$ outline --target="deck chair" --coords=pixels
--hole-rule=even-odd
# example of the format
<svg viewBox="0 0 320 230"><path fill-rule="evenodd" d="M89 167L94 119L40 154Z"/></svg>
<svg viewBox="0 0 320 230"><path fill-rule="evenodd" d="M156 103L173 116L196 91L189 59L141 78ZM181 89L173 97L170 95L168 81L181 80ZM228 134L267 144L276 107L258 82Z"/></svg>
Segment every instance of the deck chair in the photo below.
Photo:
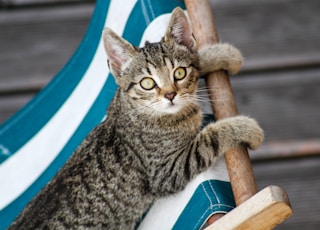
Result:
<svg viewBox="0 0 320 230"><path fill-rule="evenodd" d="M104 27L109 26L126 39L137 46L143 44L145 40L158 41L163 35L171 11L178 6L185 8L184 2L172 0L164 2L160 1L128 0L125 5L115 0L98 0L92 19L87 32L77 51L65 66L44 89L23 108L0 127L0 229L5 229L10 224L26 205L56 173L94 126L103 120L107 108L116 90L116 85L107 67L107 63L101 39L101 34ZM232 210L236 210L226 165L224 159L220 159L217 166L200 175L188 185L185 191L166 199L156 201L139 225L138 229L199 229L205 226L209 217L216 213L226 213Z"/></svg>

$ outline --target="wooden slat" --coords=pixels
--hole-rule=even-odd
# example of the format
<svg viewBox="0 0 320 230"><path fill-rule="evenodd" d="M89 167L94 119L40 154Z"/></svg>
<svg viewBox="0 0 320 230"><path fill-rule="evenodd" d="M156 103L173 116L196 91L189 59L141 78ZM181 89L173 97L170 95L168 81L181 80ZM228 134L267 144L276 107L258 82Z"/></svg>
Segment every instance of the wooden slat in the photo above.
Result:
<svg viewBox="0 0 320 230"><path fill-rule="evenodd" d="M286 193L280 188L276 186L269 186L256 194L248 200L243 203L209 226L206 230L214 230L229 229L246 230L250 229L259 230L264 230L271 229L282 222L287 218L293 214L291 209L289 200Z"/></svg>
<svg viewBox="0 0 320 230"><path fill-rule="evenodd" d="M317 16L320 8L320 1L314 0L307 0L303 1L295 0L276 0L262 1L248 0L244 1L220 0L211 0L211 4L214 11L216 22L221 40L235 44L241 50L248 61L259 60L280 60L295 57L299 57L303 60L305 57L319 55L320 47L320 34L316 28L320 28L320 18Z"/></svg>
<svg viewBox="0 0 320 230"><path fill-rule="evenodd" d="M240 113L249 115L257 119L265 131L266 141L285 140L310 139L320 136L320 112L319 108L320 94L320 67L315 69L293 70L255 74L248 76L243 75L232 79L232 83Z"/></svg>
<svg viewBox="0 0 320 230"><path fill-rule="evenodd" d="M26 103L58 73L72 55L80 43L82 38L86 31L94 6L93 4L77 4L75 5L67 5L52 7L47 7L31 8L15 10L2 10L0 13L0 72L0 124L16 112Z"/></svg>
<svg viewBox="0 0 320 230"><path fill-rule="evenodd" d="M301 140L279 141L274 141L268 142L264 144L258 149L250 152L250 158L255 161L274 160L294 158L301 157L320 156L320 139L310 139L308 140Z"/></svg>

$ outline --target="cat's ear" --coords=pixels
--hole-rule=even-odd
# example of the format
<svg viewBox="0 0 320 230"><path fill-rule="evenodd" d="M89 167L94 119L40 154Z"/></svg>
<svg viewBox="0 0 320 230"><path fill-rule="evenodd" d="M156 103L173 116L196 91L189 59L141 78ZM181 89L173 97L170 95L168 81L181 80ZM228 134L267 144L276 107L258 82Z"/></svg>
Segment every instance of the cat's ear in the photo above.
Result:
<svg viewBox="0 0 320 230"><path fill-rule="evenodd" d="M129 65L128 64L136 52L136 49L127 41L119 36L113 31L109 28L105 28L103 32L103 38L105 50L107 55L108 59L109 68L111 72L116 78L121 76L122 71L126 65L127 66Z"/></svg>
<svg viewBox="0 0 320 230"><path fill-rule="evenodd" d="M184 13L184 12L180 7L176 7L172 13L164 39L165 41L169 39L174 39L177 43L185 46L189 49L191 50L195 50L196 48L196 43L192 33L191 27L189 23L188 19Z"/></svg>

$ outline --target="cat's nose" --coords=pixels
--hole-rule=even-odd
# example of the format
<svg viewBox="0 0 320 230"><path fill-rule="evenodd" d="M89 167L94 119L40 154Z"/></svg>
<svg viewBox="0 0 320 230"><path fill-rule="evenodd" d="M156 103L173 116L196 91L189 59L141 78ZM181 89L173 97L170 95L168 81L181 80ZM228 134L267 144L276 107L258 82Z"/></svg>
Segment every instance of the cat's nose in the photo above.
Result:
<svg viewBox="0 0 320 230"><path fill-rule="evenodd" d="M167 93L163 96L172 102L175 97L177 94L176 92L169 92L171 93Z"/></svg>

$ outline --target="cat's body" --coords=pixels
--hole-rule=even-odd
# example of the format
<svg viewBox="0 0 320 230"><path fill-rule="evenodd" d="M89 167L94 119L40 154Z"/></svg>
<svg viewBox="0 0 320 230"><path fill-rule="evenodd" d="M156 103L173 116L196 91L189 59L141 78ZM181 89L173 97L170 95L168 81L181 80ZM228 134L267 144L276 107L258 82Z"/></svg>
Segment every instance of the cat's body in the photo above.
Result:
<svg viewBox="0 0 320 230"><path fill-rule="evenodd" d="M264 137L262 131L254 120L242 116L222 120L214 124L210 124L200 131L202 120L202 114L196 99L197 82L200 67L211 60L202 60L197 51L186 19L181 10L176 10L173 15L165 37L160 43L147 43L144 48L136 49L109 30L105 30L105 44L111 70L120 86L109 108L106 120L96 127L55 177L26 208L11 227L11 229L119 229L133 229L137 222L156 199L182 190L193 177L213 165L219 155L222 155L225 151L242 143L246 143L252 148L258 147ZM240 65L238 56L229 61L224 59L213 68L222 68L234 71ZM203 66L206 70L211 67ZM219 50L224 45L218 46Z"/></svg>

